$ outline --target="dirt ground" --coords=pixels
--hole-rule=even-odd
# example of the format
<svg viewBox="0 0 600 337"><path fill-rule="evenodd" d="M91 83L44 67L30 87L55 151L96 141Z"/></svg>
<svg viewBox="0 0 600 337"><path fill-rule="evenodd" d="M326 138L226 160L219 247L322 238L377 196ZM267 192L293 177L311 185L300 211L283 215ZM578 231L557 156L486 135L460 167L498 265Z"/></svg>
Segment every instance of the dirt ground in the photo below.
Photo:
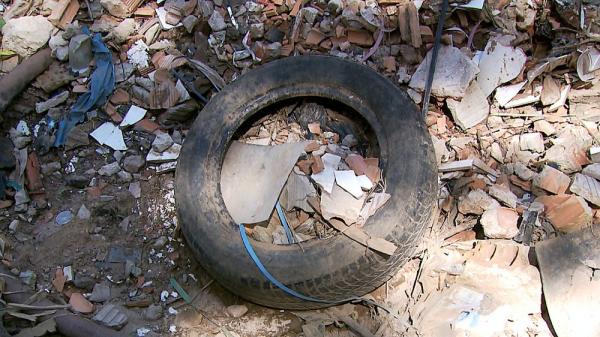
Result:
<svg viewBox="0 0 600 337"><path fill-rule="evenodd" d="M406 92L420 108L442 1L363 0L198 0L132 1L110 0L1 0L0 5L2 36L0 55L0 251L6 277L19 278L40 296L62 305L82 296L85 308L72 311L89 319L112 304L128 318L114 329L126 336L192 336L215 337L285 336L438 337L557 336L547 309L536 244L596 226L600 219L600 48L600 8L591 0L575 6L575 1L484 1L478 6L455 7L468 1L454 0L445 22L432 94L424 119L433 142L439 173L439 208L414 257L376 291L365 296L379 305L351 304L316 311L296 312L266 308L246 301L221 287L201 268L180 233L174 194L175 168L146 160L152 150L159 158L182 144L192 123L208 100L246 71L282 57L304 55L328 55L367 65ZM88 107L66 141L54 147L59 121L65 121L82 97L107 88L111 91ZM9 334L27 331L42 319L6 309L1 321ZM15 75L29 72L36 52L44 66L19 92L6 96L23 79ZM123 140L123 147L102 144L90 134L105 125L114 129L111 140ZM257 135L251 140L284 143L291 139L287 133ZM98 86L89 83L103 65L116 71ZM118 126L133 107L144 112L132 125ZM91 38L84 26L97 33L95 42L108 50L92 53ZM587 280L597 280L596 269L585 267ZM74 56L82 59L83 69L67 59ZM165 136L165 147L156 151L156 141ZM175 27L159 20L160 9ZM12 85L3 84L12 73Z"/></svg>

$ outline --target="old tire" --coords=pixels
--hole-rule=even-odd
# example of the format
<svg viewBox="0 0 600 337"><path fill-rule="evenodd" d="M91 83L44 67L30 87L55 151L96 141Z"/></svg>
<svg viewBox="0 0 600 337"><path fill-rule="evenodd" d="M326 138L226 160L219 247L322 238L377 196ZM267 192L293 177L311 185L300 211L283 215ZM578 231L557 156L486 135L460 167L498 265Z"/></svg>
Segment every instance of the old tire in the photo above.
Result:
<svg viewBox="0 0 600 337"><path fill-rule="evenodd" d="M304 252L296 245L280 246L251 241L255 251L271 274L284 284L302 294L329 301L337 301L353 296L361 296L374 290L386 281L415 252L425 227L431 220L436 203L437 179L433 147L424 122L411 99L389 81L365 66L336 58L323 56L286 58L267 64L240 77L211 99L194 123L188 134L179 159L176 176L176 201L183 234L199 262L222 286L248 300L265 306L289 309L308 309L324 307L328 304L302 301L281 291L264 278L247 254L236 226L225 207L219 188L221 163L234 133L242 123L263 107L284 99L305 96L333 99L354 109L366 119L376 133L387 190L391 195L391 200L364 225L367 232L396 243L399 248L391 258L376 253L340 234L325 240L313 240L303 243Z"/></svg>

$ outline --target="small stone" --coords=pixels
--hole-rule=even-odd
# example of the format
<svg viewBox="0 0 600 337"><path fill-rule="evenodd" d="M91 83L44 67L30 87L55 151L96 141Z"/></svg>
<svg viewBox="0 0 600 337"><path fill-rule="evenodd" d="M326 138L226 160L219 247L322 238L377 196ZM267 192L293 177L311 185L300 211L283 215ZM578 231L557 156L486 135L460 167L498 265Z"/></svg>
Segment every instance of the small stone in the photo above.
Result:
<svg viewBox="0 0 600 337"><path fill-rule="evenodd" d="M342 141L342 144L350 148L355 146L358 145L358 141L354 135L350 134L349 134L345 136Z"/></svg>
<svg viewBox="0 0 600 337"><path fill-rule="evenodd" d="M112 15L121 18L125 18L129 16L129 11L127 7L123 1L119 0L100 0L100 4Z"/></svg>
<svg viewBox="0 0 600 337"><path fill-rule="evenodd" d="M122 170L117 173L117 176L119 180L119 181L127 183L127 182L131 182L133 178L132 174L126 171Z"/></svg>
<svg viewBox="0 0 600 337"><path fill-rule="evenodd" d="M142 311L142 317L144 320L151 321L155 321L159 319L163 316L163 308L159 305L152 304Z"/></svg>
<svg viewBox="0 0 600 337"><path fill-rule="evenodd" d="M134 155L130 156L127 156L123 161L123 169L128 172L133 173L137 173L145 164L145 159L140 155ZM165 149L169 147L170 147L170 145L165 148ZM156 143L156 138L155 141ZM153 145L154 147L154 142ZM162 149L162 144L161 147Z"/></svg>
<svg viewBox="0 0 600 337"><path fill-rule="evenodd" d="M120 22L118 26L114 28L111 32L114 39L116 43L122 43L126 41L131 36L135 35L137 28L137 24L135 20L131 18L128 18Z"/></svg>
<svg viewBox="0 0 600 337"><path fill-rule="evenodd" d="M198 22L198 18L197 17L193 15L188 15L190 16L186 16L182 21L183 24L188 33L192 33L194 28Z"/></svg>
<svg viewBox="0 0 600 337"><path fill-rule="evenodd" d="M497 201L482 190L479 189L470 191L466 197L461 197L458 204L458 208L461 214L474 214L478 215L483 213L486 209L487 210L500 207L500 205Z"/></svg>
<svg viewBox="0 0 600 337"><path fill-rule="evenodd" d="M69 42L69 41L64 39L63 34L59 33L50 37L48 44L52 51L56 50L58 47L67 46Z"/></svg>
<svg viewBox="0 0 600 337"><path fill-rule="evenodd" d="M218 10L214 10L208 21L208 23L211 28L214 32L225 30L227 26L223 17L219 11Z"/></svg>
<svg viewBox="0 0 600 337"><path fill-rule="evenodd" d="M167 237L163 235L156 239L152 245L152 248L159 249L163 247L167 244L168 240L168 238Z"/></svg>
<svg viewBox="0 0 600 337"><path fill-rule="evenodd" d="M306 22L310 25L314 25L316 19L319 14L319 10L315 8L311 7L305 7L300 10L303 12L302 16Z"/></svg>
<svg viewBox="0 0 600 337"><path fill-rule="evenodd" d="M329 12L333 14L337 14L341 12L343 8L344 5L343 0L329 0L327 4L327 8Z"/></svg>
<svg viewBox="0 0 600 337"><path fill-rule="evenodd" d="M517 221L518 223L519 216L517 212L508 208L495 208L484 211L480 220L486 237L497 239L512 239L518 232Z"/></svg>
<svg viewBox="0 0 600 337"><path fill-rule="evenodd" d="M87 187L90 180L86 177L81 175L68 175L65 179L66 184L69 186L81 189L83 189Z"/></svg>
<svg viewBox="0 0 600 337"><path fill-rule="evenodd" d="M119 163L115 161L109 164L103 166L98 170L98 174L102 176L111 176L115 174L121 170Z"/></svg>
<svg viewBox="0 0 600 337"><path fill-rule="evenodd" d="M174 142L170 135L167 133L159 133L155 138L152 144L152 148L156 151L159 152L163 152L172 146Z"/></svg>
<svg viewBox="0 0 600 337"><path fill-rule="evenodd" d="M61 169L61 163L56 161L57 162L51 162L46 164L42 164L41 166L41 170L42 174L46 176L58 171Z"/></svg>
<svg viewBox="0 0 600 337"><path fill-rule="evenodd" d="M275 42L282 42L285 36L285 33L280 30L275 26L273 25L268 29L264 35L265 39L270 42L274 43Z"/></svg>
<svg viewBox="0 0 600 337"><path fill-rule="evenodd" d="M239 318L246 314L248 310L248 308L244 305L232 305L227 307L227 311L231 316L235 318Z"/></svg>
<svg viewBox="0 0 600 337"><path fill-rule="evenodd" d="M135 181L137 182L133 182L130 184L128 189L134 198L139 199L141 196L141 186L139 181Z"/></svg>
<svg viewBox="0 0 600 337"><path fill-rule="evenodd" d="M411 78L411 76L406 66L400 66L397 71L396 74L398 81L399 84L406 84L410 82Z"/></svg>
<svg viewBox="0 0 600 337"><path fill-rule="evenodd" d="M126 325L128 321L128 317L123 308L119 306L111 304L105 304L92 318L92 320L110 328L119 329Z"/></svg>
<svg viewBox="0 0 600 337"><path fill-rule="evenodd" d="M251 24L249 28L251 38L254 39L261 39L264 35L265 30L264 28L264 24L262 23L253 23L255 24Z"/></svg>
<svg viewBox="0 0 600 337"><path fill-rule="evenodd" d="M582 173L586 175L595 179L600 180L600 164L596 163L595 163L585 167L582 171Z"/></svg>
<svg viewBox="0 0 600 337"><path fill-rule="evenodd" d="M113 153L113 158L118 162L120 162L123 157L124 157L124 153L120 151L116 150Z"/></svg>
<svg viewBox="0 0 600 337"><path fill-rule="evenodd" d="M504 155L501 148L500 144L496 142L495 142L491 145L490 152L490 156L496 160L500 163L504 163Z"/></svg>
<svg viewBox="0 0 600 337"><path fill-rule="evenodd" d="M522 151L531 151L539 153L544 153L544 144L543 137L541 133L528 133L520 136L519 144Z"/></svg>
<svg viewBox="0 0 600 337"><path fill-rule="evenodd" d="M31 287L35 285L37 278L35 272L31 271L32 270L28 270L19 273L19 279L25 284Z"/></svg>
<svg viewBox="0 0 600 337"><path fill-rule="evenodd" d="M512 208L516 208L518 198L515 194L511 192L509 188L503 185L497 185L490 186L488 192L491 196L495 198L503 204Z"/></svg>
<svg viewBox="0 0 600 337"><path fill-rule="evenodd" d="M514 165L514 173L521 179L526 180L524 181L529 181L535 178L536 174L535 172L531 170L524 164L520 162L516 162Z"/></svg>
<svg viewBox="0 0 600 337"><path fill-rule="evenodd" d="M7 20L6 24L2 27L2 49L11 50L15 52L21 57L26 58L32 55L44 46L50 38L50 34L54 27L45 17L40 15L36 16L24 16Z"/></svg>
<svg viewBox="0 0 600 337"><path fill-rule="evenodd" d="M80 289L88 290L92 289L95 285L96 284L95 280L91 277L83 275L76 275L73 281L74 286Z"/></svg>
<svg viewBox="0 0 600 337"><path fill-rule="evenodd" d="M62 62L64 62L68 61L69 57L69 48L67 47L58 47L55 51L55 55L58 60Z"/></svg>
<svg viewBox="0 0 600 337"><path fill-rule="evenodd" d="M270 243L274 242L271 234L266 228L259 226L255 226L252 231L252 237L256 240L260 242Z"/></svg>
<svg viewBox="0 0 600 337"><path fill-rule="evenodd" d="M20 221L15 219L16 220L11 221L10 225L9 226L9 230L14 233L15 232L18 230L19 225Z"/></svg>
<svg viewBox="0 0 600 337"><path fill-rule="evenodd" d="M95 302L104 302L110 299L110 285L104 282L102 283L98 283L94 285L93 290L89 298L90 301Z"/></svg>
<svg viewBox="0 0 600 337"><path fill-rule="evenodd" d="M213 12L214 8L213 3L212 1L204 0L199 0L197 3L203 18L206 18L210 16Z"/></svg>
<svg viewBox="0 0 600 337"><path fill-rule="evenodd" d="M78 219L83 220L87 220L91 217L91 213L84 204L82 204L79 209L76 216L77 216Z"/></svg>
<svg viewBox="0 0 600 337"><path fill-rule="evenodd" d="M549 122L543 119L539 120L534 122L534 130L542 133L547 136L548 136L552 135L556 133L556 130L554 126Z"/></svg>
<svg viewBox="0 0 600 337"><path fill-rule="evenodd" d="M27 136L20 136L12 139L12 141L16 149L22 149L29 145L31 142L31 137Z"/></svg>
<svg viewBox="0 0 600 337"><path fill-rule="evenodd" d="M68 91L64 91L59 94L58 94L51 98L43 102L36 103L36 112L38 113L42 113L47 111L51 108L55 107L63 103L67 100L69 96L69 92Z"/></svg>

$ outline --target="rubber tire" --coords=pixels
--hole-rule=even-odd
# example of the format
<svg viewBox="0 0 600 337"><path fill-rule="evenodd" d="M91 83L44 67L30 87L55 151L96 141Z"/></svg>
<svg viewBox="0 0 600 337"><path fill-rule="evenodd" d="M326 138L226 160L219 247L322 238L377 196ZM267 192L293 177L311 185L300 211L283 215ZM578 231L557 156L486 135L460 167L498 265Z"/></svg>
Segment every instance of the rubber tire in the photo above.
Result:
<svg viewBox="0 0 600 337"><path fill-rule="evenodd" d="M176 201L183 234L199 262L213 278L230 291L252 302L266 306L285 309L310 309L326 307L327 304L303 301L280 290L263 277L243 246L238 229L225 207L219 188L221 165L232 136L242 123L265 106L284 99L303 96L329 98L343 103L360 113L374 129L380 148L380 162L385 171L386 191L392 195L387 204L368 220L365 230L373 235L385 238L399 246L394 256L388 257L370 250L340 234L325 240L313 240L303 243L303 250L297 245L272 245L251 240L254 249L268 271L284 284L302 294L332 302L369 293L387 281L414 253L437 204L437 171L432 142L420 113L408 95L388 80L365 66L337 58L325 56L290 57L269 63L239 77L211 99L196 119L187 136L180 155L176 173Z"/></svg>

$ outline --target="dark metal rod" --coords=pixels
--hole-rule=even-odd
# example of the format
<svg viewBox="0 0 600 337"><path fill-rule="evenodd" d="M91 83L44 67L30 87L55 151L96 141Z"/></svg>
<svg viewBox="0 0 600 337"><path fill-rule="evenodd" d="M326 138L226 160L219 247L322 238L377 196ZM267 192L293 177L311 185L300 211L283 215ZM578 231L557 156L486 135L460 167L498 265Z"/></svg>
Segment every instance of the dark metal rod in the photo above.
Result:
<svg viewBox="0 0 600 337"><path fill-rule="evenodd" d="M432 52L430 64L423 100L423 108L422 112L423 116L427 115L429 103L436 65L439 49L441 42L441 38L443 29L445 22L446 14L448 7L448 0L443 0L441 9L433 47Z"/></svg>

